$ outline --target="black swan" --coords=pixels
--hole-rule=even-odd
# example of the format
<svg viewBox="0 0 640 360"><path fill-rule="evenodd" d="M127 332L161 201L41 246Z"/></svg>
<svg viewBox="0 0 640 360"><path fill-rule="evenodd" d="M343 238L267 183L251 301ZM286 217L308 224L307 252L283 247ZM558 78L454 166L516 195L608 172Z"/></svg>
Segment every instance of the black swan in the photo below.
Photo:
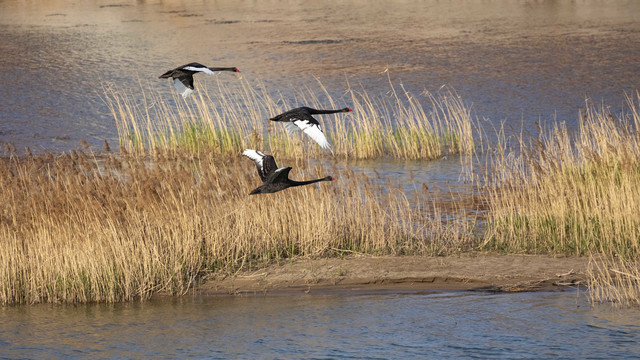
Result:
<svg viewBox="0 0 640 360"><path fill-rule="evenodd" d="M319 122L311 115L322 114L329 114L353 111L349 108L345 108L337 110L319 110L307 107L299 107L270 118L270 121L285 122L288 130L294 130L295 128L292 124L296 126L318 143L322 148L327 149L331 147L320 127Z"/></svg>
<svg viewBox="0 0 640 360"><path fill-rule="evenodd" d="M201 72L211 75L215 74L215 72L224 71L241 72L235 67L217 67L211 68L196 62L193 62L168 71L161 75L159 78L173 78L175 87L182 96L186 99L194 90L193 74Z"/></svg>
<svg viewBox="0 0 640 360"><path fill-rule="evenodd" d="M273 156L264 154L260 151L250 149L246 149L242 154L255 162L258 173L264 184L251 191L249 195L268 193L272 193L280 191L290 187L300 186L314 183L322 181L331 181L336 180L330 176L323 178L305 181L294 181L289 179L288 177L291 167L286 167L278 168L274 159Z"/></svg>

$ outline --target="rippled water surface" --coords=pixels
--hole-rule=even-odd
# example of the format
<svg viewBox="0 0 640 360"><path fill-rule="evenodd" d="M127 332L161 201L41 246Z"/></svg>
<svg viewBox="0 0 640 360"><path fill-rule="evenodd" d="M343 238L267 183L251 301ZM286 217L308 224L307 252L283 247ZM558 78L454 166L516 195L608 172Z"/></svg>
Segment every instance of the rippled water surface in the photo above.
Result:
<svg viewBox="0 0 640 360"><path fill-rule="evenodd" d="M609 308L590 307L584 296L572 291L550 293L489 294L468 292L450 293L420 293L359 295L310 295L287 297L212 298L204 297L156 300L144 303L64 306L58 305L19 306L1 308L0 337L0 353L7 358L288 358L368 358L379 359L402 358L581 358L637 358L640 354L640 312L633 310L618 312Z"/></svg>

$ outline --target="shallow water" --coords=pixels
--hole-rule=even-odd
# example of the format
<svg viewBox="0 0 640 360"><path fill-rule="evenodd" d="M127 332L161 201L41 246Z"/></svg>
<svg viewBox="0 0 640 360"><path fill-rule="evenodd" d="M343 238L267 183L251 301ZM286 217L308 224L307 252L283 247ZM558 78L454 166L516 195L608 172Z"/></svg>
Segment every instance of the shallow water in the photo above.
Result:
<svg viewBox="0 0 640 360"><path fill-rule="evenodd" d="M149 302L108 305L45 305L6 307L0 309L3 320L0 324L0 353L7 358L241 358L249 359L319 358L370 358L374 359L407 358L636 358L640 353L640 310L618 312L609 308L589 307L584 295L572 290L549 293L490 294L469 292L348 295L344 294L260 297L188 297L176 299L157 299Z"/></svg>

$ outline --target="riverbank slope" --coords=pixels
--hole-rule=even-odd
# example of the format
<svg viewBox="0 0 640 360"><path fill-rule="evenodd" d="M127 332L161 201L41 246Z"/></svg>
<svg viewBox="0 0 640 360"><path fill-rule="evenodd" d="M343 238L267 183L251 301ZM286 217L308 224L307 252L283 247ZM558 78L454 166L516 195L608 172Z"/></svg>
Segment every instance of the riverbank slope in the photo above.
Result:
<svg viewBox="0 0 640 360"><path fill-rule="evenodd" d="M506 292L529 291L550 291L585 285L589 257L554 257L542 255L525 255L465 254L465 255L441 257L391 256L376 257L370 256L355 256L315 259L298 259L285 261L252 271L242 271L232 275L218 275L207 278L195 291L202 295L268 295L346 293L364 293L393 291L406 292L469 290Z"/></svg>

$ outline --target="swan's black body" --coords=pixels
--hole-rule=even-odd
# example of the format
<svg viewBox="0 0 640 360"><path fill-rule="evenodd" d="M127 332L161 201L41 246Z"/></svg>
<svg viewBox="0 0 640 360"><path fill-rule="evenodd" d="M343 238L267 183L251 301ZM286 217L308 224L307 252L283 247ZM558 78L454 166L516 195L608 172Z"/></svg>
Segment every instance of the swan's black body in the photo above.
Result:
<svg viewBox="0 0 640 360"><path fill-rule="evenodd" d="M235 67L208 67L196 62L193 62L168 71L161 75L159 78L173 78L175 87L181 94L185 98L191 94L194 89L194 84L193 75L199 72L203 72L212 76L216 72L224 71L239 72L239 70Z"/></svg>
<svg viewBox="0 0 640 360"><path fill-rule="evenodd" d="M294 124L314 140L323 148L330 149L330 145L321 129L320 123L311 115L330 114L353 111L349 108L345 108L336 110L320 110L307 107L299 107L270 118L271 121L281 122L285 122L288 124Z"/></svg>
<svg viewBox="0 0 640 360"><path fill-rule="evenodd" d="M335 110L323 110L315 109L308 107L300 107L285 112L274 117L269 120L276 121L285 121L292 122L296 120L306 120L314 124L319 124L319 122L311 115L330 114L345 112L349 112L353 110L346 108Z"/></svg>
<svg viewBox="0 0 640 360"><path fill-rule="evenodd" d="M287 188L306 185L322 181L329 181L336 180L332 177L328 176L324 178L305 181L295 181L288 178L289 173L292 168L288 167L278 168L273 157L256 150L247 149L242 154L255 162L258 173L264 184L251 191L249 195L278 192Z"/></svg>

